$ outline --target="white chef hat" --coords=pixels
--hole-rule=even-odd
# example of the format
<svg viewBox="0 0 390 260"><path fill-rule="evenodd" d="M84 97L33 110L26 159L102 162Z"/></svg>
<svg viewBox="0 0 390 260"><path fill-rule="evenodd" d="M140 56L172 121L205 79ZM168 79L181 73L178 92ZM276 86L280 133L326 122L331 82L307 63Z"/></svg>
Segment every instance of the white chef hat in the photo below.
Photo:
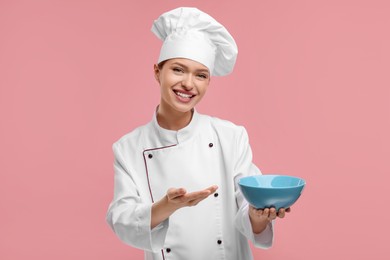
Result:
<svg viewBox="0 0 390 260"><path fill-rule="evenodd" d="M187 58L201 63L207 67L212 75L221 76L229 74L233 69L236 59L238 51L236 43L225 27L219 23L212 17L196 8L182 7L167 12L161 15L158 19L154 21L152 28L152 32L163 41L158 63L173 58Z"/></svg>

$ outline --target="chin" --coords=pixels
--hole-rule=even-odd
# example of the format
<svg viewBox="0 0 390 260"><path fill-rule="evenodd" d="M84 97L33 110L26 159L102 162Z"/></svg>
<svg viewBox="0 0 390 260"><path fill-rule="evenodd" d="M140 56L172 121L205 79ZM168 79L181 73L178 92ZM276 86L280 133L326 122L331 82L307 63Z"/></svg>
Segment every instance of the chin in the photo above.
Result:
<svg viewBox="0 0 390 260"><path fill-rule="evenodd" d="M193 106L179 107L175 106L174 109L179 112L184 113L186 113L192 111L192 109L195 107Z"/></svg>

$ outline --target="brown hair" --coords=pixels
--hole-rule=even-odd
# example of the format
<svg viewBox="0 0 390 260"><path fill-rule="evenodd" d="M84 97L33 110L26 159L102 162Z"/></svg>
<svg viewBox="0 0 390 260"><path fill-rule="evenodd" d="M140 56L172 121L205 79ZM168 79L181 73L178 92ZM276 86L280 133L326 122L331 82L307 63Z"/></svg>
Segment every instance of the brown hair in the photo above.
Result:
<svg viewBox="0 0 390 260"><path fill-rule="evenodd" d="M159 63L157 65L160 70L162 69L167 60L163 60L165 61L162 61Z"/></svg>

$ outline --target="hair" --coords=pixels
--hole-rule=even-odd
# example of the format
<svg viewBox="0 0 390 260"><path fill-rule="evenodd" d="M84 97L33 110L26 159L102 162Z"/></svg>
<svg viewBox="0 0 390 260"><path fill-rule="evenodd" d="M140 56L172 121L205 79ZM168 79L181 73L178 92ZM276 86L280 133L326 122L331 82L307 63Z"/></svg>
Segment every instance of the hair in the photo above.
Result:
<svg viewBox="0 0 390 260"><path fill-rule="evenodd" d="M163 60L165 61L162 61L159 63L157 65L160 70L162 69L167 60Z"/></svg>

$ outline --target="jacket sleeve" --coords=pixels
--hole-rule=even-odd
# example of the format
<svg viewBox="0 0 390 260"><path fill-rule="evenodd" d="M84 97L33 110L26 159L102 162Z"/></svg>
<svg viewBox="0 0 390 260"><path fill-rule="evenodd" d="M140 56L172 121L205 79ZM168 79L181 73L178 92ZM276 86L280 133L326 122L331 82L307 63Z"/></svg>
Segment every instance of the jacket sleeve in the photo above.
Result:
<svg viewBox="0 0 390 260"><path fill-rule="evenodd" d="M144 202L140 195L139 187L137 187L135 180L136 176L131 168L125 162L119 148L114 143L113 148L115 158L114 163L114 196L107 213L106 220L112 229L123 242L134 247L149 251L156 252L163 248L164 243L169 224L169 219L163 222L151 230L151 202Z"/></svg>
<svg viewBox="0 0 390 260"><path fill-rule="evenodd" d="M262 248L270 248L273 243L273 231L274 221L271 222L262 233L258 234L253 234L249 216L249 206L247 202L243 196L238 185L239 179L243 177L252 175L261 174L261 172L252 162L252 152L250 147L247 133L245 128L241 127L241 132L237 141L237 153L235 157L234 174L235 190L236 200L238 208L239 208L235 218L235 224L237 229L246 237L252 242L255 247Z"/></svg>

